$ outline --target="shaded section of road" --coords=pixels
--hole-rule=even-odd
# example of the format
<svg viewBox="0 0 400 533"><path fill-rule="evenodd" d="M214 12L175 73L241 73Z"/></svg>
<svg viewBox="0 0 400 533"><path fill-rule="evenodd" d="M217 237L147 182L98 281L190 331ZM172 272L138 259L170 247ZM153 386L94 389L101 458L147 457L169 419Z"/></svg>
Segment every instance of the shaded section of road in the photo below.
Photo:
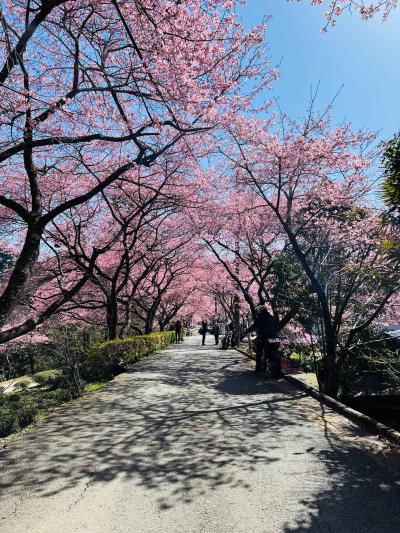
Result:
<svg viewBox="0 0 400 533"><path fill-rule="evenodd" d="M120 376L105 389L65 407L32 430L19 436L1 452L1 476L0 531L42 533L152 532L175 533L264 532L392 532L400 530L400 485L397 467L367 434L283 381L277 382L256 377L240 354L199 347L199 338L195 337L137 365L134 372Z"/></svg>

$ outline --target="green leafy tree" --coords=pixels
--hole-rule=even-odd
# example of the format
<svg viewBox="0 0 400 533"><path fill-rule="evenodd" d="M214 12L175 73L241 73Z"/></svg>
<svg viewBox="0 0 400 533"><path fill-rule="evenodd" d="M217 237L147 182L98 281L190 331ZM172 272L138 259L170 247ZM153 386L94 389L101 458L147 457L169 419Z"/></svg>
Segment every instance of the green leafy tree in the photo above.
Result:
<svg viewBox="0 0 400 533"><path fill-rule="evenodd" d="M397 133L391 140L386 143L385 149L383 155L384 174L385 178L383 184L383 196L386 204L392 212L394 211L399 212L400 208L400 133Z"/></svg>

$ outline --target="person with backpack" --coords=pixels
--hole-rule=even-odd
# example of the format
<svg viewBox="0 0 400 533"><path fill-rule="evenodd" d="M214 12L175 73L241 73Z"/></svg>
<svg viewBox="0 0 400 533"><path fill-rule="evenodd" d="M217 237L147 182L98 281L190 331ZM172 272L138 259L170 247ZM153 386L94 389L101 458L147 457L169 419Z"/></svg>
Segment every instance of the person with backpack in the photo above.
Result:
<svg viewBox="0 0 400 533"><path fill-rule="evenodd" d="M205 342L206 336L208 329L208 324L206 320L203 320L202 323L199 333L201 333L202 337L202 346L205 346Z"/></svg>
<svg viewBox="0 0 400 533"><path fill-rule="evenodd" d="M256 352L256 372L258 373L266 371L266 359L270 362L271 373L272 377L278 378L282 376L282 370L281 361L278 350L279 343L278 334L278 324L274 317L270 314L264 305L259 305L256 309L256 317L252 326L247 329L245 333L247 334L256 330L257 335ZM262 356L265 351L266 358Z"/></svg>

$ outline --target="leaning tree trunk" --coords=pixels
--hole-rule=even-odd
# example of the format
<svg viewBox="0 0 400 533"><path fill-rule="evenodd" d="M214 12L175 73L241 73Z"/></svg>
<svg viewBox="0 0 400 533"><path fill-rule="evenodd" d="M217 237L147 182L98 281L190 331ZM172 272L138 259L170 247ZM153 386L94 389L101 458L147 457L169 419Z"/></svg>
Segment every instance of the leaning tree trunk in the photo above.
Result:
<svg viewBox="0 0 400 533"><path fill-rule="evenodd" d="M28 228L23 247L21 252L12 270L12 272L4 291L0 298L0 327L4 326L14 308L15 308L30 276L32 269L39 256L40 245L43 231L41 227L37 224L31 223Z"/></svg>

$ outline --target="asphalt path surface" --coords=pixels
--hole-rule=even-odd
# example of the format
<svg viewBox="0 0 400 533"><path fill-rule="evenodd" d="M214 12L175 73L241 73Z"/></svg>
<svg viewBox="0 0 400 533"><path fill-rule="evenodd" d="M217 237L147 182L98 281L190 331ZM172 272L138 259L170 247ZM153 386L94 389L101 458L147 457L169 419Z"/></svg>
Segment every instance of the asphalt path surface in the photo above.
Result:
<svg viewBox="0 0 400 533"><path fill-rule="evenodd" d="M400 478L395 454L375 437L320 404L286 382L257 377L246 358L237 352L216 350L211 344L211 336L207 338L208 346L202 347L199 335L135 365L134 371L119 376L102 390L64 406L33 428L8 441L0 455L0 531L10 533L187 533L316 532L333 533L382 532L395 533L400 531Z"/></svg>

